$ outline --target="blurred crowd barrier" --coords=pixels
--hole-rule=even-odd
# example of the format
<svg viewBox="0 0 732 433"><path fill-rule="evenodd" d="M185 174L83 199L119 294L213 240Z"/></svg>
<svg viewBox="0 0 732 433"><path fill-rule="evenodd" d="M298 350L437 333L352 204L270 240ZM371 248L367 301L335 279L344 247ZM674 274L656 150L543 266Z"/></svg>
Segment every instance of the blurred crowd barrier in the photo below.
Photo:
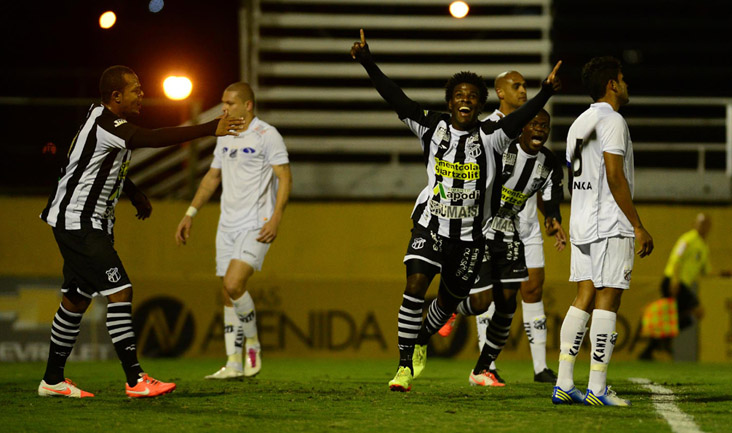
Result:
<svg viewBox="0 0 732 433"><path fill-rule="evenodd" d="M289 204L278 236L265 261L263 270L251 279L249 287L256 304L260 336L266 356L301 357L396 358L396 316L405 282L405 272L402 260L409 239L411 202L298 202ZM187 246L176 247L173 234L189 203L180 201L156 202L150 220L135 220L133 207L125 199L117 206L116 247L134 284L133 315L142 356L223 356L221 282L214 274L215 236L219 205L210 203L195 218L192 235ZM0 362L46 360L51 321L59 303L62 261L50 228L37 217L46 203L42 198L0 197ZM613 359L633 359L646 344L639 334L643 306L658 297L658 288L667 257L678 235L690 229L694 217L701 209L712 217L713 225L709 241L713 266L732 269L732 234L729 229L732 209L720 206L640 205L639 211L657 246L652 256L636 260L630 291L623 298L618 321L619 336ZM732 361L732 280L711 277L701 280L700 298L708 313L699 328L699 361ZM557 254L552 239L545 240L546 278L544 300L547 314L549 361L557 358L560 323L575 294L575 285L569 282L569 249ZM97 299L86 316L74 355L76 359L109 359L116 357L105 328L105 300ZM469 359L478 355L474 318L462 319L450 338L432 337L431 355ZM520 306L502 359L530 359L529 347L522 329ZM568 228L569 208L563 206L564 228ZM434 297L437 285L433 283L427 297ZM590 358L587 349L579 357Z"/></svg>

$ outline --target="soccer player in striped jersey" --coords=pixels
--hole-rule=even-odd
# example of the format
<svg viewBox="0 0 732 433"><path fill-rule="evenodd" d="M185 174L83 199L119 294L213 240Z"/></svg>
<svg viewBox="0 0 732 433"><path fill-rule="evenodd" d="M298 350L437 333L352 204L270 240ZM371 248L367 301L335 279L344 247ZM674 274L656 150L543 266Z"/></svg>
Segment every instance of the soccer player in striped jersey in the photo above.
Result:
<svg viewBox="0 0 732 433"><path fill-rule="evenodd" d="M57 185L41 215L42 219L51 226L64 261L63 272L62 301L52 323L49 356L45 373L38 389L39 396L94 397L91 393L82 390L64 377L64 368L79 333L82 316L90 304L93 296L105 296L108 300L107 327L126 376L126 394L130 397L152 397L173 391L176 384L160 382L145 373L137 359L136 340L131 317L132 285L113 244L114 210L122 191L131 194L140 219L149 216L151 208L148 201L126 178L132 149L146 147L163 147L210 135L233 135L243 128L243 119L218 119L201 125L150 130L130 124L127 119L140 113L143 91L137 75L127 66L113 66L104 71L100 80L101 103L93 104L71 145Z"/></svg>
<svg viewBox="0 0 732 433"><path fill-rule="evenodd" d="M419 375L424 367L428 338L441 328L462 299L466 298L476 277L484 251L483 225L497 210L492 207L501 186L495 179L500 171L501 156L523 125L533 117L560 85L556 75L559 62L543 85L538 95L513 113L497 122L477 120L487 98L487 89L484 80L472 72L457 73L447 81L445 97L449 113L429 112L407 97L399 87L385 75L373 61L362 29L361 40L352 45L351 54L366 70L375 88L397 113L399 117L420 139L429 181L417 199L412 216L414 228L404 261L407 269L407 283L398 317L398 339L400 358L397 374L389 384L391 391L410 391L413 378ZM424 296L431 281L437 273L442 274L437 299L429 306L426 320L422 320Z"/></svg>
<svg viewBox="0 0 732 433"><path fill-rule="evenodd" d="M257 375L261 368L261 347L257 334L255 305L245 286L255 270L260 270L269 247L276 237L292 186L288 154L282 137L277 129L258 118L254 113L255 95L248 83L238 82L227 87L222 95L223 114L246 119L245 130L235 137L218 137L213 160L176 232L176 243L185 245L190 235L193 218L221 184L222 188L221 209L216 241L216 275L222 278L224 306L224 339L228 359L226 365L205 379L233 379ZM245 356L242 361L242 342Z"/></svg>
<svg viewBox="0 0 732 433"><path fill-rule="evenodd" d="M606 384L607 370L617 338L616 320L622 294L629 288L634 259L634 239L639 245L638 254L642 259L653 251L653 239L642 224L633 202L634 168L632 144L627 124L618 110L630 100L619 60L612 57L595 57L583 66L582 80L594 102L571 125L567 137L566 160L568 165L571 200L570 232L571 254L570 280L578 283L576 296L566 315L561 328L558 379L551 398L554 404L582 403L589 405L629 406L630 402L620 398ZM573 378L574 364L586 331L586 325L591 316L591 360L588 388L585 396L575 387Z"/></svg>
<svg viewBox="0 0 732 433"><path fill-rule="evenodd" d="M544 278L543 240L537 216L537 199L541 199L543 194L533 194L526 200L524 208L519 212L518 234L523 244L529 279L520 283L522 302L523 324L529 342L533 363L534 381L552 383L556 382L556 374L546 365L546 341L547 337L546 320L542 298ZM500 105L487 119L496 121L520 107L527 100L526 81L518 71L507 71L498 75L493 82ZM461 304L458 311L466 315L476 314L476 320L479 350L484 347L487 326L496 308L492 302L491 281L484 281L472 289L469 301ZM566 244L566 235L559 220L545 215L545 223L548 235L555 236L556 241L554 245L561 252ZM506 382L499 376L495 362L492 362L487 370L484 383L494 386L501 386ZM456 317L452 317L439 332L442 336L450 335ZM561 190L556 191L547 184L544 189L550 201L552 193L561 195ZM544 213L543 201L539 201L539 209ZM553 175L561 175L561 166ZM553 200L561 200L561 196Z"/></svg>

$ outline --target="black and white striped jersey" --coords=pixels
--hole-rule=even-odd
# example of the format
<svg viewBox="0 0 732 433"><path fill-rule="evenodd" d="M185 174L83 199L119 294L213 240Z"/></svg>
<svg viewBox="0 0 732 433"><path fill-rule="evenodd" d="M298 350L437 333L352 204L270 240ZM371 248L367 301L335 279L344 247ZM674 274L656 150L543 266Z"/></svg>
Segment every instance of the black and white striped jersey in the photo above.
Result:
<svg viewBox="0 0 732 433"><path fill-rule="evenodd" d="M419 110L415 110L401 119L420 139L428 177L428 183L418 196L412 215L413 220L418 224L444 237L466 241L483 240L482 228L492 214L497 203L497 196L500 192L500 181L496 182L501 166L501 157L511 140L493 121L483 121L470 131L460 131L451 126L449 114Z"/></svg>
<svg viewBox="0 0 732 433"><path fill-rule="evenodd" d="M500 204L495 215L484 227L485 238L509 242L520 240L519 233L519 213L524 207L528 199L539 191L543 191L543 197L545 208L545 215L549 216L558 217L559 205L563 195L562 184L563 172L556 157L549 149L542 147L536 155L532 155L524 151L516 140L510 144L502 158L503 167L499 180L501 184Z"/></svg>
<svg viewBox="0 0 732 433"><path fill-rule="evenodd" d="M40 217L52 227L74 230L90 228L103 230L111 234L115 218L114 210L122 190L132 151L127 146L128 141L139 128L119 117L100 104L93 104L88 113L87 118L75 137L69 150L65 166L62 170L57 186Z"/></svg>

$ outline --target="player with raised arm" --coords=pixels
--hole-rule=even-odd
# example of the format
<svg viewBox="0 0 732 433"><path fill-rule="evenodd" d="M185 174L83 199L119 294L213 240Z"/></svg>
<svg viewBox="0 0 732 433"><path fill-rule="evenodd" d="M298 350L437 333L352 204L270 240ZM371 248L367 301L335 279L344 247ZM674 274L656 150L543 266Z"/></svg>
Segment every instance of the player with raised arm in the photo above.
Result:
<svg viewBox="0 0 732 433"><path fill-rule="evenodd" d="M633 202L634 172L633 149L627 124L618 110L630 100L619 60L612 57L595 57L583 66L582 80L594 102L571 125L567 138L566 158L568 165L571 200L570 230L571 258L570 280L578 283L576 296L566 315L561 328L558 379L551 398L554 404L583 403L587 405L610 406L629 406L630 402L620 398L606 384L608 367L617 338L616 325L617 314L623 292L629 288L634 259L634 240L639 244L638 254L642 259L653 251L653 238L643 226ZM585 396L575 387L573 376L575 359L580 349L591 314L593 319L590 330L591 346L591 361L588 388Z"/></svg>
<svg viewBox="0 0 732 433"><path fill-rule="evenodd" d="M228 359L226 365L205 379L232 379L257 375L261 368L261 347L257 333L255 305L245 286L255 270L259 271L270 246L277 236L279 228L292 186L292 179L287 151L282 137L277 129L258 118L254 112L255 96L249 84L240 81L227 87L223 93L222 102L224 115L244 118L244 130L236 136L220 137L217 141L213 160L176 232L175 238L178 245L185 245L189 238L194 216L222 184L221 211L216 240L216 275L222 278L224 306L224 339ZM242 361L242 342L245 356Z"/></svg>
<svg viewBox="0 0 732 433"><path fill-rule="evenodd" d="M63 270L62 301L52 323L49 354L45 374L38 388L39 396L94 397L91 393L82 390L64 377L64 367L77 339L83 314L89 306L93 296L105 296L108 300L106 325L126 376L126 394L130 397L152 397L171 392L177 385L158 381L144 372L137 359L136 339L132 324L132 285L113 244L114 211L122 190L129 194L138 211L138 218L143 219L150 215L151 208L147 199L125 177L133 148L162 147L210 135L232 135L243 128L243 119L222 118L200 125L149 130L129 123L127 118L140 114L143 91L137 75L127 66L113 66L104 71L100 80L101 103L94 103L71 145L57 185L41 215L42 219L52 227L54 236L64 260Z"/></svg>
<svg viewBox="0 0 732 433"><path fill-rule="evenodd" d="M562 170L559 166L549 177L554 180L544 185L542 194L531 194L526 200L523 209L519 212L517 226L519 237L524 246L525 263L528 270L528 280L519 282L522 301L523 324L530 346L534 369L534 381L555 383L557 375L546 365L546 341L547 337L546 320L542 298L544 278L543 240L537 216L537 199L546 194L546 200L562 200L561 183ZM480 278L471 291L471 296L458 307L457 312L464 315L476 315L479 351L485 346L487 326L495 311L492 293L492 280ZM499 107L486 118L496 121L513 112L527 100L526 81L518 71L505 71L497 76L494 81L494 87L500 103ZM561 225L561 219L545 214L542 200L539 208L545 216L544 223L548 236L555 236L554 247L561 252L566 246L566 235ZM482 383L493 386L502 386L505 382L498 373L495 361L489 367ZM456 318L453 316L439 332L443 336L449 336ZM533 138L547 140L549 134L536 133L532 130ZM530 142L519 146L523 149L529 149ZM503 282L514 286L517 282ZM508 156L504 155L504 162Z"/></svg>
<svg viewBox="0 0 732 433"><path fill-rule="evenodd" d="M398 316L398 339L400 358L396 376L388 383L391 390L409 392L413 378L420 374L425 365L427 343L430 337L442 327L461 300L467 297L475 279L484 253L483 224L497 211L492 208L494 194L500 194L500 183L496 183L498 161L511 141L546 102L559 84L555 78L559 63L553 70L537 96L511 115L497 122L477 120L488 97L484 80L474 73L464 72L456 74L447 81L445 97L449 114L427 111L406 96L402 90L382 72L372 58L362 29L361 40L353 44L350 55L362 64L379 93L420 140L429 181L418 197L412 215L414 228L404 261L407 269L407 282ZM424 297L431 281L439 272L441 279L437 297L428 308L426 320L422 320Z"/></svg>

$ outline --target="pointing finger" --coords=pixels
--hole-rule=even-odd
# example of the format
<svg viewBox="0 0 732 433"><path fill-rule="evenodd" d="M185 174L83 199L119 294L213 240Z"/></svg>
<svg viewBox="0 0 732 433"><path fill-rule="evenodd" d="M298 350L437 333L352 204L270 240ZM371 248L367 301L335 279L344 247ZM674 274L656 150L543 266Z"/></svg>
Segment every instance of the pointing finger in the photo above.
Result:
<svg viewBox="0 0 732 433"><path fill-rule="evenodd" d="M361 45L362 47L365 46L366 43L364 31L363 29L360 29L360 35Z"/></svg>
<svg viewBox="0 0 732 433"><path fill-rule="evenodd" d="M559 68L561 66L562 62L562 60L559 60L553 69L549 76L550 81L554 79L555 78Z"/></svg>

